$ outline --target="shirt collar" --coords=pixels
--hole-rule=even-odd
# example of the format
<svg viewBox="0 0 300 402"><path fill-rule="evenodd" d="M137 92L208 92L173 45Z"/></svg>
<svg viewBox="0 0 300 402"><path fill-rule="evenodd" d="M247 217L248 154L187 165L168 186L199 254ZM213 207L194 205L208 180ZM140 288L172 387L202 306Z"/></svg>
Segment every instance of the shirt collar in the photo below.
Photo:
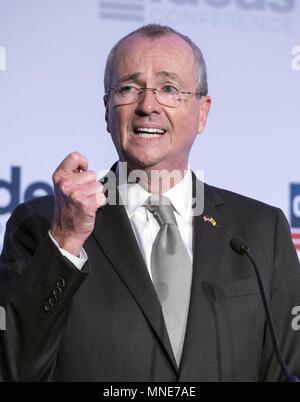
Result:
<svg viewBox="0 0 300 402"><path fill-rule="evenodd" d="M179 215L188 222L191 222L192 193L192 175L189 165L188 169L183 179L170 189L162 194L167 197L168 197ZM123 183L117 186L127 212L129 218L134 215L138 208L140 208L151 194L140 185L137 183ZM116 170L117 176L118 174L119 163Z"/></svg>
<svg viewBox="0 0 300 402"><path fill-rule="evenodd" d="M163 194L165 196L169 198L178 214L188 222L192 221L191 220L192 196L192 173L189 167L183 179L173 187Z"/></svg>

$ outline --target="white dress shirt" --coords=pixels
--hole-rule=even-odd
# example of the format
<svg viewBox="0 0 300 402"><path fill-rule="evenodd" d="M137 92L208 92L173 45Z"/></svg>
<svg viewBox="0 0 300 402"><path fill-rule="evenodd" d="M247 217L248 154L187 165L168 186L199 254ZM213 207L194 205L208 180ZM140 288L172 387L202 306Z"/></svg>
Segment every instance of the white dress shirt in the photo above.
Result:
<svg viewBox="0 0 300 402"><path fill-rule="evenodd" d="M146 200L151 194L140 185L136 183L128 183L119 185L118 189L122 200L127 200L127 204L124 205L139 246L141 252L144 258L150 276L152 279L151 270L151 252L154 241L160 229L160 225L154 217L152 213L146 209L143 205ZM191 261L193 261L193 230L192 203L192 176L190 168L182 180L173 187L162 194L169 198L174 208L174 213L179 230L183 241L188 251ZM78 269L81 269L87 260L87 256L83 248L81 249L80 256L76 257L65 250L61 248L49 232L50 237L62 254L68 258Z"/></svg>
<svg viewBox="0 0 300 402"><path fill-rule="evenodd" d="M149 273L151 278L151 253L153 244L160 229L160 225L155 218L152 213L148 210L143 205L146 200L151 194L140 185L136 183L132 184L121 184L119 187L119 193L123 200L126 200L126 191L128 191L127 198L127 205L124 205L129 219L136 237L138 244L145 261ZM191 261L193 261L193 226L191 210L192 204L192 175L189 169L183 179L177 185L162 194L169 198L174 208L174 213L182 239L188 251Z"/></svg>

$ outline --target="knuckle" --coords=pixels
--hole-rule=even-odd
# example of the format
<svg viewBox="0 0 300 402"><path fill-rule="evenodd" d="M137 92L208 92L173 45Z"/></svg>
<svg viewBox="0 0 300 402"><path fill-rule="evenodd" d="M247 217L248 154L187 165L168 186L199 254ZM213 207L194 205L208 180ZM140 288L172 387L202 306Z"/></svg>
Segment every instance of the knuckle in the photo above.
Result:
<svg viewBox="0 0 300 402"><path fill-rule="evenodd" d="M73 162L78 164L81 163L87 164L88 163L88 159L83 155L80 152L76 151L72 151L74 152L70 153L68 157L73 160Z"/></svg>
<svg viewBox="0 0 300 402"><path fill-rule="evenodd" d="M77 151L73 151L73 152L69 154L69 157L74 160L77 161L80 157L80 153Z"/></svg>
<svg viewBox="0 0 300 402"><path fill-rule="evenodd" d="M83 210L87 210L89 207L89 201L85 198L81 200L80 203Z"/></svg>
<svg viewBox="0 0 300 402"><path fill-rule="evenodd" d="M80 190L75 190L72 194L71 198L74 203L78 203L82 204L83 202L82 198L82 194Z"/></svg>
<svg viewBox="0 0 300 402"><path fill-rule="evenodd" d="M90 181L95 181L97 180L97 176L95 172L91 170L84 172L85 175L87 180Z"/></svg>
<svg viewBox="0 0 300 402"><path fill-rule="evenodd" d="M63 180L60 184L60 188L63 193L66 194L69 192L71 185L69 180Z"/></svg>
<svg viewBox="0 0 300 402"><path fill-rule="evenodd" d="M54 184L58 184L61 180L61 177L60 172L61 171L57 170L53 173L52 178L52 180Z"/></svg>
<svg viewBox="0 0 300 402"><path fill-rule="evenodd" d="M59 180L58 177L58 175L55 171L52 176L52 180L54 184L57 184Z"/></svg>
<svg viewBox="0 0 300 402"><path fill-rule="evenodd" d="M97 174L93 171L91 171L91 175L93 180L97 182Z"/></svg>
<svg viewBox="0 0 300 402"><path fill-rule="evenodd" d="M98 205L100 206L106 203L106 197L103 193L99 193L98 195L97 193L96 200Z"/></svg>

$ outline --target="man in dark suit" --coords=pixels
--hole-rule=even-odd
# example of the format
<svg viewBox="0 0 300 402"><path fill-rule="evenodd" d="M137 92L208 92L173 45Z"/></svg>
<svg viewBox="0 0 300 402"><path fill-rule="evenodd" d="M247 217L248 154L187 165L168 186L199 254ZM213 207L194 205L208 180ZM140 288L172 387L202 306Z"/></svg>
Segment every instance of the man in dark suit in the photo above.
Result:
<svg viewBox="0 0 300 402"><path fill-rule="evenodd" d="M211 101L207 94L205 65L200 51L189 39L166 27L150 25L122 39L113 49L107 61L105 80L105 101L107 126L119 155L119 162L113 168L118 184L115 201L109 194L115 191L111 174L97 182L95 173L88 170L88 160L79 153L71 153L53 174L55 196L36 199L18 206L8 222L1 262L1 303L6 309L6 330L1 333L1 373L5 380L117 381L282 381L283 375L275 357L254 272L248 260L234 253L228 244L233 237L243 237L252 248L259 265L281 343L281 349L291 371L300 376L300 336L292 327L292 309L300 303L300 275L299 262L292 243L287 222L280 210L254 200L200 183L188 168L188 156L196 135L204 129ZM173 340L174 326L169 326L169 318L164 308L165 300L156 285L153 267L153 251L164 226L144 204L152 194L162 194L171 201L171 208L182 243L174 248L184 249L186 258L181 279L185 287L172 302L180 306L188 294L188 311L181 327L183 331L177 344ZM170 180L162 180L154 172L176 173ZM120 179L124 172L122 162L126 162L127 183L121 183ZM202 210L195 214L195 204L202 205L202 195L204 201ZM189 263L192 269L190 282L186 280Z"/></svg>

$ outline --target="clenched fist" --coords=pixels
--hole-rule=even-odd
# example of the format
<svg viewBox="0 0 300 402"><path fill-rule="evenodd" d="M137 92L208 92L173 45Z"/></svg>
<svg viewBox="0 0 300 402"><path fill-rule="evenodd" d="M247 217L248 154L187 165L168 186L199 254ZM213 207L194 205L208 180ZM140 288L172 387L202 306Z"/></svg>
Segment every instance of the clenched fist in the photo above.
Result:
<svg viewBox="0 0 300 402"><path fill-rule="evenodd" d="M84 156L77 152L73 152L66 157L55 171L53 176L55 203L55 218L50 232L54 239L58 242L59 246L74 255L78 256L81 248L87 238L93 231L96 213L97 209L106 203L106 198L103 192L102 184L97 180L95 172L88 170L88 160Z"/></svg>

